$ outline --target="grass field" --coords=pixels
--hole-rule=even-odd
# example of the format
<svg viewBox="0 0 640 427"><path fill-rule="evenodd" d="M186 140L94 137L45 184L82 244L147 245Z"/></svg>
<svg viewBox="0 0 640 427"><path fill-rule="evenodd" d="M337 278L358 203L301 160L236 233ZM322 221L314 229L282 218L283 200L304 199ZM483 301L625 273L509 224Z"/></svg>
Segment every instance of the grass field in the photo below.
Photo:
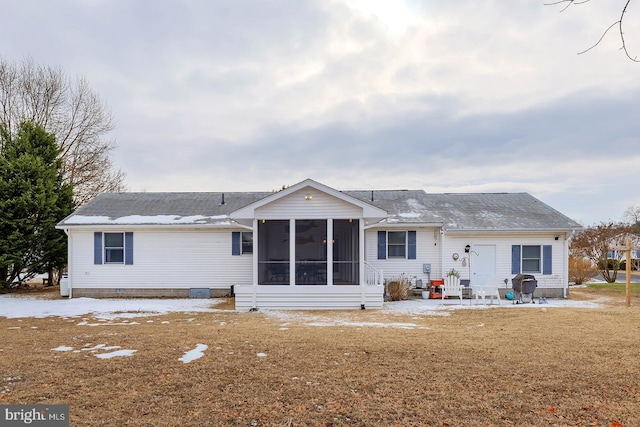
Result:
<svg viewBox="0 0 640 427"><path fill-rule="evenodd" d="M316 317L335 322L307 322L293 315L285 319L264 313L235 313L231 302L214 313L183 313L102 321L90 318L0 318L0 404L70 404L71 426L500 426L513 425L640 426L640 299L636 292L630 308L624 307L624 295L614 289L572 289L570 298L583 299L609 298L603 308L495 308L484 310L452 310L443 315L400 315L376 310L313 313ZM179 359L199 344L208 345L201 358L184 363ZM130 356L100 359L101 354L127 349L136 351ZM393 327L378 327L380 321Z"/></svg>
<svg viewBox="0 0 640 427"><path fill-rule="evenodd" d="M604 291L601 293L609 295L624 294L626 291L626 283L614 282L616 283L600 283L588 284L588 289L595 290ZM630 283L630 292L632 296L636 297L640 297L640 283Z"/></svg>

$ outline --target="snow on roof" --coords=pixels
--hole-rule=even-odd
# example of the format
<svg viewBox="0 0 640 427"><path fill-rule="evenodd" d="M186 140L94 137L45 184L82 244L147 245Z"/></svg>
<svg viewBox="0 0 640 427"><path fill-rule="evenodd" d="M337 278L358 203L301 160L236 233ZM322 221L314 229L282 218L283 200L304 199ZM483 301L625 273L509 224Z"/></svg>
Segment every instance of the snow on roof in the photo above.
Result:
<svg viewBox="0 0 640 427"><path fill-rule="evenodd" d="M140 225L155 224L171 225L186 224L216 224L220 225L231 224L226 215L205 216L205 215L180 216L176 215L155 215L151 216L137 215L132 215L115 218L104 216L95 216L73 215L64 220L66 225L93 225L98 224L102 225L115 224Z"/></svg>
<svg viewBox="0 0 640 427"><path fill-rule="evenodd" d="M583 228L579 224L527 193L507 193L429 194L421 190L368 190L364 191L342 191L347 195L387 212L386 223L391 224L417 224L441 227L448 231L557 230L573 230ZM58 227L96 225L202 225L227 226L231 224L229 214L274 194L273 192L247 192L205 193L103 193L60 222Z"/></svg>

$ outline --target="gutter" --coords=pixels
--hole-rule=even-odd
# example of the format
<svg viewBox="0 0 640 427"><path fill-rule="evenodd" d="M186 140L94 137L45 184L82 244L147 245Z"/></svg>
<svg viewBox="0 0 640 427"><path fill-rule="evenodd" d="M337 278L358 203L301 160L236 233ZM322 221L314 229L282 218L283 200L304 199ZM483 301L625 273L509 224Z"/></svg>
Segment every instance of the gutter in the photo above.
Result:
<svg viewBox="0 0 640 427"><path fill-rule="evenodd" d="M70 224L56 225L56 229L66 230L70 228L81 230L91 230L98 229L102 230L109 229L120 230L125 228L129 229L133 228L138 229L171 229L175 230L186 229L206 229L219 230L243 228L251 230L251 227L235 223L215 224L131 224L127 223L119 224L102 224L97 223L93 224Z"/></svg>
<svg viewBox="0 0 640 427"><path fill-rule="evenodd" d="M67 271L68 269L67 280L68 294L67 298L70 299L72 298L72 275L70 274L71 270L71 258L70 254L72 254L72 240L68 228L62 228L67 237L68 246L67 261ZM58 228L58 226L55 227Z"/></svg>
<svg viewBox="0 0 640 427"><path fill-rule="evenodd" d="M543 228L545 229L537 228L486 228L450 229L443 228L444 231L448 233L455 233L486 232L488 233L493 232L502 233L525 232L548 233L574 233L576 230L576 228Z"/></svg>

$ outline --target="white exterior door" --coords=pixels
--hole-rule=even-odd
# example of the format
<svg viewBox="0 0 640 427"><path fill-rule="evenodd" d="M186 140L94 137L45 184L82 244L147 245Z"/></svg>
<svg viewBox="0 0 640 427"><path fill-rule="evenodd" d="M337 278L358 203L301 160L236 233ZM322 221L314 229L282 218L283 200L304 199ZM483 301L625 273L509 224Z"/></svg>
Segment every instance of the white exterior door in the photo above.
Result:
<svg viewBox="0 0 640 427"><path fill-rule="evenodd" d="M474 245L471 254L471 285L486 285L488 279L496 275L496 245Z"/></svg>

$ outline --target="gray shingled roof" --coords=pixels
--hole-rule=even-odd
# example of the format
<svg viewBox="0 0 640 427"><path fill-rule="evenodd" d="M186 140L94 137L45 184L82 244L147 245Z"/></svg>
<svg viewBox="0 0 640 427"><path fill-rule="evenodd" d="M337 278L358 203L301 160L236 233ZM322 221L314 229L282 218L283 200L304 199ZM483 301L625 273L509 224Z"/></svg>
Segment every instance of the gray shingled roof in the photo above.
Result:
<svg viewBox="0 0 640 427"><path fill-rule="evenodd" d="M569 230L581 228L581 225L527 193L460 193L428 194L421 190L373 190L367 191L344 191L347 194L385 210L389 213L388 223L440 223L446 231L479 230L494 231L503 230Z"/></svg>
<svg viewBox="0 0 640 427"><path fill-rule="evenodd" d="M527 193L476 193L474 194L426 194L427 208L446 218L444 228L451 231L458 230L570 230L582 228L581 225Z"/></svg>
<svg viewBox="0 0 640 427"><path fill-rule="evenodd" d="M432 210L427 207L426 193L421 190L368 190L366 191L343 191L343 193L384 210L388 213L387 223L422 223L440 225L445 222L445 218L438 212Z"/></svg>
<svg viewBox="0 0 640 427"><path fill-rule="evenodd" d="M346 191L342 193L384 210L388 212L387 224L418 224L441 225L448 231L481 230L567 230L582 228L579 224L530 195L526 193L428 194L421 190L372 190L364 191ZM102 193L61 222L60 226L86 225L183 224L229 224L228 214L273 194L272 192L219 192L197 193L182 192L178 193ZM225 203L221 204L223 195Z"/></svg>
<svg viewBox="0 0 640 427"><path fill-rule="evenodd" d="M142 193L102 193L59 223L60 226L89 224L94 225L118 224L122 225L141 224L222 224L228 222L228 215L232 212L272 194L271 192L234 192L230 193L214 192L187 192L161 193L146 192ZM222 203L224 194L224 205Z"/></svg>

